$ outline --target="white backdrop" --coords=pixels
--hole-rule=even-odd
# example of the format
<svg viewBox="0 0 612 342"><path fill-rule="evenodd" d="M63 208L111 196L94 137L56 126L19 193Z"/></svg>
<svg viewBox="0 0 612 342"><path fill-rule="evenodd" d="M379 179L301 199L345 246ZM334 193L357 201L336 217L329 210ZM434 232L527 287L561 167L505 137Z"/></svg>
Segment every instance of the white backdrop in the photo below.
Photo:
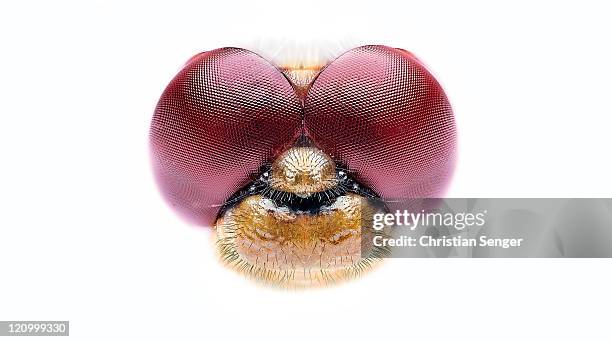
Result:
<svg viewBox="0 0 612 342"><path fill-rule="evenodd" d="M380 0L369 2L312 1L263 3L258 1L170 2L166 5L115 1L5 1L0 7L0 320L71 320L71 338L84 341L133 340L197 341L284 340L311 341L462 339L474 341L561 340L610 341L609 316L612 260L391 260L361 280L326 289L292 292L260 287L221 267L215 259L210 231L185 224L163 202L152 179L148 162L147 135L152 111L164 87L189 57L200 51L231 45L266 50L278 43L339 48L374 42L411 50L427 64L447 91L457 118L460 140L458 165L448 197L608 197L612 195L611 123L610 82L612 78L611 9L605 1L513 1L501 6L490 1L394 2Z"/></svg>

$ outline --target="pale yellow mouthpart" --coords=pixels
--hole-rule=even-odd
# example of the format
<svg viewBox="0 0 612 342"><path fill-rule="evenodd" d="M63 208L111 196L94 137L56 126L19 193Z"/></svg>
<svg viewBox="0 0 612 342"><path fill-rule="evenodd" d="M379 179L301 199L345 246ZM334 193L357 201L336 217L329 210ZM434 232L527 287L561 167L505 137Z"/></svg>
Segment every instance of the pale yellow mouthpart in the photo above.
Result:
<svg viewBox="0 0 612 342"><path fill-rule="evenodd" d="M371 268L379 260L373 257L362 257L369 253L372 247L368 244L362 244L362 240L371 241L375 232L362 229L362 217L372 217L379 209L372 205L362 203L363 198L354 194L339 197L335 203L316 215L290 212L284 208L275 206L270 200L258 195L247 198L217 221L216 226L218 251L223 261L232 268L249 276L266 283L288 287L297 287L325 285L356 277Z"/></svg>

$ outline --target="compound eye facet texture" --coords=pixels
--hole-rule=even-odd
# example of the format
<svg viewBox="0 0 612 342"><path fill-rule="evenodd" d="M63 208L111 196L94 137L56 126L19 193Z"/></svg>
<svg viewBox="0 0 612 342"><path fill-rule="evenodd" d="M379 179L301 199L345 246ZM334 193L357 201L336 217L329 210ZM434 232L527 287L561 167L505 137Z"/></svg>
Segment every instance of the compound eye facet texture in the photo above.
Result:
<svg viewBox="0 0 612 342"><path fill-rule="evenodd" d="M355 172L356 178L379 194L383 199L436 197L443 194L454 167L456 137L455 122L450 105L441 87L435 79L418 60L406 51L383 46L363 46L346 52L324 68L309 89L304 106L305 129L318 146Z"/></svg>
<svg viewBox="0 0 612 342"><path fill-rule="evenodd" d="M289 81L271 64L253 52L234 48L224 48L199 54L192 58L166 88L155 110L150 132L150 137L154 172L163 194L170 204L192 222L205 225L212 225L220 205L241 187L248 183L250 176L275 154L280 152L299 135L302 119L301 105Z"/></svg>

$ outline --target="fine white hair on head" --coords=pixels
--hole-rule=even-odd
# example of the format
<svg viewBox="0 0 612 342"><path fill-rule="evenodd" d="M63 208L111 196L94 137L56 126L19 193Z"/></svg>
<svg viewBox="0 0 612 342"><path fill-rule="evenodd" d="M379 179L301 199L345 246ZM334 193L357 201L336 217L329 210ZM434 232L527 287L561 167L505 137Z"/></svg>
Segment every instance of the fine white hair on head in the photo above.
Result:
<svg viewBox="0 0 612 342"><path fill-rule="evenodd" d="M260 55L268 60L278 66L321 66L325 65L343 53L355 47L362 45L352 39L346 39L338 41L313 40L303 41L287 39L263 39L245 45L244 47Z"/></svg>

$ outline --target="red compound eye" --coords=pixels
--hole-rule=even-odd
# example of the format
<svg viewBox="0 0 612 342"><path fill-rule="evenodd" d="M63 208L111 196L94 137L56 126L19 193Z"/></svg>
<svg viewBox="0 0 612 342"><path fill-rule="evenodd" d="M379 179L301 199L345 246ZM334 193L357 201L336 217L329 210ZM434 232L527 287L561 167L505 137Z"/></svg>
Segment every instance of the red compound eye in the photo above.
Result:
<svg viewBox="0 0 612 342"><path fill-rule="evenodd" d="M356 177L384 198L415 198L440 196L445 189L453 169L456 134L454 120L449 102L440 86L431 74L408 52L383 46L364 46L346 52L326 67L314 81L306 97L304 110L306 130L312 138L323 150L347 164L348 168L356 171Z"/></svg>
<svg viewBox="0 0 612 342"><path fill-rule="evenodd" d="M191 59L185 67L170 83L163 94L155 111L150 132L154 169L163 194L175 208L197 223L211 224L221 204L235 191L248 182L250 174L258 170L260 166L295 140L300 130L302 118L301 105L290 83L275 67L256 54L242 49L226 48L200 54Z"/></svg>
<svg viewBox="0 0 612 342"><path fill-rule="evenodd" d="M348 51L325 67L306 92L300 92L304 101L303 106L292 85L276 67L250 51L232 48L220 49L195 55L165 90L156 108L151 127L151 142L154 170L163 194L176 209L195 222L207 225L212 224L220 206L237 190L248 183L253 173L291 145L302 131L302 127L316 145L354 171L357 179L386 199L432 197L440 196L445 188L454 166L456 132L451 108L441 87L429 72L408 52L383 46L365 46Z"/></svg>

